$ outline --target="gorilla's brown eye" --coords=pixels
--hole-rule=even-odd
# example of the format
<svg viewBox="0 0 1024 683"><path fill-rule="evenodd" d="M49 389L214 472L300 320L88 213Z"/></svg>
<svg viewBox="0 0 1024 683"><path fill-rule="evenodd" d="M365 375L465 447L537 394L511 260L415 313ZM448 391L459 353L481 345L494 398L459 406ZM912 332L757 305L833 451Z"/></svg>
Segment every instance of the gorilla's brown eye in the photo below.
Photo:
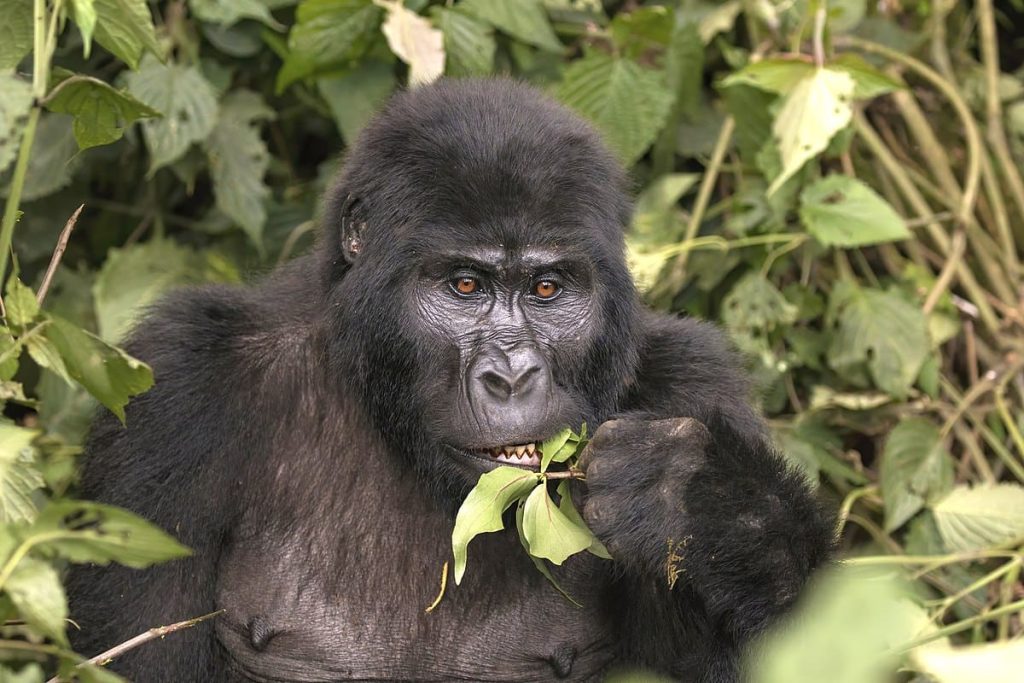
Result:
<svg viewBox="0 0 1024 683"><path fill-rule="evenodd" d="M559 285L555 282L551 280L540 280L534 284L534 294L541 299L549 299L554 297L559 291Z"/></svg>
<svg viewBox="0 0 1024 683"><path fill-rule="evenodd" d="M468 295L475 293L479 288L479 283L477 279L470 277L460 277L452 280L452 286L459 294Z"/></svg>

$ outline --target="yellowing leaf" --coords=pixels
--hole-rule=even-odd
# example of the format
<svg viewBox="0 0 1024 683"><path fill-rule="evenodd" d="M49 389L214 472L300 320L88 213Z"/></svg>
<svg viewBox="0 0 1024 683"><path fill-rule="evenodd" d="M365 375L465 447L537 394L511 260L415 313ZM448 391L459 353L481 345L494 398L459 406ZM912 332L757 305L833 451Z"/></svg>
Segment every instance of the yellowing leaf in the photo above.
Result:
<svg viewBox="0 0 1024 683"><path fill-rule="evenodd" d="M444 34L432 26L428 20L405 8L399 0L374 0L377 5L386 9L387 16L382 26L382 31L386 38L391 51L409 66L409 84L413 86L432 82L443 74L445 65Z"/></svg>
<svg viewBox="0 0 1024 683"><path fill-rule="evenodd" d="M594 539L590 530L566 516L548 495L546 485L539 485L532 491L526 501L524 509L524 534L529 544L530 553L535 557L547 559L557 565L562 564L567 557L590 547Z"/></svg>
<svg viewBox="0 0 1024 683"><path fill-rule="evenodd" d="M501 517L503 512L516 500L523 496L533 487L542 488L539 474L514 467L500 466L495 469L482 475L458 510L452 537L455 580L456 584L460 583L467 564L467 548L470 541L479 534L502 530L503 526Z"/></svg>
<svg viewBox="0 0 1024 683"><path fill-rule="evenodd" d="M959 648L943 647L918 648L913 651L912 658L916 669L927 674L938 683L1020 683L1024 658L1024 639L993 644Z"/></svg>
<svg viewBox="0 0 1024 683"><path fill-rule="evenodd" d="M772 194L810 159L824 150L833 136L849 124L852 116L851 103L855 85L853 78L847 73L827 68L819 68L796 84L786 97L776 116L772 127L782 162L782 170L769 186L767 193Z"/></svg>
<svg viewBox="0 0 1024 683"><path fill-rule="evenodd" d="M959 486L932 508L939 531L948 550L953 551L970 551L990 548L1024 538L1024 488L1016 484L1005 484L971 487Z"/></svg>

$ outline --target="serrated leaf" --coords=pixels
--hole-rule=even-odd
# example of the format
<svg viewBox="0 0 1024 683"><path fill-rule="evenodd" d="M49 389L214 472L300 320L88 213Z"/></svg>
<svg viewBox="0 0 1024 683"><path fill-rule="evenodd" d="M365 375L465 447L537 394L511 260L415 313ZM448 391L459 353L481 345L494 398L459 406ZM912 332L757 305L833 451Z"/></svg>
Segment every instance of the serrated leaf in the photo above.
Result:
<svg viewBox="0 0 1024 683"><path fill-rule="evenodd" d="M905 300L898 293L860 287L843 281L833 291L830 303L833 317L838 317L838 326L827 354L829 363L836 370L842 372L865 364L875 385L895 398L904 399L917 377L930 349L926 320L921 310Z"/></svg>
<svg viewBox="0 0 1024 683"><path fill-rule="evenodd" d="M494 68L494 59L496 44L493 27L468 15L455 6L451 8L439 7L431 8L432 17L444 36L444 48L446 55L446 73L453 77L490 75Z"/></svg>
<svg viewBox="0 0 1024 683"><path fill-rule="evenodd" d="M273 113L255 92L239 89L228 94L222 103L217 123L206 142L217 207L239 224L257 247L262 249L262 232L267 216L265 202L271 191L262 180L270 163L270 156L256 123L262 120L273 118Z"/></svg>
<svg viewBox="0 0 1024 683"><path fill-rule="evenodd" d="M518 535L522 546L538 571L544 576L561 595L571 603L577 607L582 607L557 581L552 573L543 560L536 557L531 554L528 541L525 535L524 528L524 506L521 500L516 509L516 523Z"/></svg>
<svg viewBox="0 0 1024 683"><path fill-rule="evenodd" d="M12 73L0 73L0 92L4 93L0 100L0 174L15 160L22 140L25 125L31 109L33 100L31 84Z"/></svg>
<svg viewBox="0 0 1024 683"><path fill-rule="evenodd" d="M369 60L343 74L318 78L316 84L331 110L335 122L346 144L352 145L362 129L379 110L394 91L397 85L392 66L382 62Z"/></svg>
<svg viewBox="0 0 1024 683"><path fill-rule="evenodd" d="M35 320L39 313L39 307L35 294L32 289L25 285L12 273L8 280L5 293L4 300L8 321L17 326L25 327Z"/></svg>
<svg viewBox="0 0 1024 683"><path fill-rule="evenodd" d="M54 112L74 115L73 130L79 150L115 142L121 138L125 128L135 121L144 118L160 117L160 113L135 99L129 93L117 90L100 80L83 76L72 76L73 81L69 80L57 86L46 104L47 109Z"/></svg>
<svg viewBox="0 0 1024 683"><path fill-rule="evenodd" d="M73 135L71 117L61 114L44 113L41 117L36 132L36 137L32 148L21 198L22 203L29 202L50 195L68 185L81 162L78 146ZM2 189L3 196L9 196L10 186Z"/></svg>
<svg viewBox="0 0 1024 683"><path fill-rule="evenodd" d="M899 423L890 434L883 449L880 471L880 481L885 510L885 531L891 532L899 528L924 507L927 502L935 499L949 491L953 482L953 462L942 442L939 428L931 422L922 418L910 418Z"/></svg>
<svg viewBox="0 0 1024 683"><path fill-rule="evenodd" d="M0 72L16 67L32 48L33 44L33 0L0 0L0 17L4 18L0 26ZM0 88L7 96L7 91L3 80L6 76L0 76ZM3 126L0 120L0 137L2 137ZM2 157L0 158L0 173L3 169ZM0 117L3 109L0 104Z"/></svg>
<svg viewBox="0 0 1024 683"><path fill-rule="evenodd" d="M125 418L124 409L130 398L149 389L153 383L152 372L148 365L130 356L122 350L109 344L99 337L53 315L42 331L45 338L58 353L67 375L79 383L123 422Z"/></svg>
<svg viewBox="0 0 1024 683"><path fill-rule="evenodd" d="M644 68L635 62L592 51L582 58L571 63L555 93L560 100L593 122L601 132L608 144L626 165L632 165L651 144L667 118L674 96L665 86L659 74Z"/></svg>
<svg viewBox="0 0 1024 683"><path fill-rule="evenodd" d="M49 504L39 514L35 522L23 535L24 540L33 540L33 537L43 536L34 547L47 556L59 557L74 563L93 563L105 565L112 561L134 568L144 568L156 563L188 556L192 552L153 524L123 509L87 501L60 500Z"/></svg>
<svg viewBox="0 0 1024 683"><path fill-rule="evenodd" d="M851 104L855 83L849 74L828 68L817 68L808 76L797 83L786 97L775 117L772 129L782 161L782 170L772 181L766 193L771 195L799 170L809 160L824 150L834 135L849 124L852 116Z"/></svg>
<svg viewBox="0 0 1024 683"><path fill-rule="evenodd" d="M1021 676L1021 664L1024 660L1024 640L1019 640L964 647L930 647L916 648L911 654L914 669L928 675L936 683L1019 683Z"/></svg>
<svg viewBox="0 0 1024 683"><path fill-rule="evenodd" d="M994 485L981 485L970 488L960 485L932 507L933 512L939 531L948 550L954 552L963 552L990 548L1024 538L1024 488L1016 484L1005 483Z"/></svg>
<svg viewBox="0 0 1024 683"><path fill-rule="evenodd" d="M189 0L189 5L194 15L204 21L229 26L243 19L254 19L274 28L279 28L280 24L273 19L267 0Z"/></svg>
<svg viewBox="0 0 1024 683"><path fill-rule="evenodd" d="M470 492L458 511L452 536L455 582L459 584L464 574L467 562L467 548L470 541L478 535L503 529L502 514L510 505L528 492L533 487L539 487L539 474L514 467L500 466L482 475L477 484Z"/></svg>
<svg viewBox="0 0 1024 683"><path fill-rule="evenodd" d="M429 21L403 6L400 0L375 0L376 4L385 8L387 13L381 29L392 52L409 66L408 84L412 86L433 82L444 73L445 60L444 37L441 31L433 27Z"/></svg>
<svg viewBox="0 0 1024 683"><path fill-rule="evenodd" d="M90 0L96 13L94 35L98 43L125 62L133 69L137 69L144 50L159 56L161 51L148 5L146 0ZM88 54L88 42L85 53Z"/></svg>
<svg viewBox="0 0 1024 683"><path fill-rule="evenodd" d="M38 434L37 431L22 428L12 424L0 423L0 523L17 523L30 521L35 517L36 508L32 498L32 493L44 485L43 477L37 466L31 443Z"/></svg>
<svg viewBox="0 0 1024 683"><path fill-rule="evenodd" d="M49 564L31 557L23 557L2 587L15 606L19 614L27 623L58 643L67 646L65 623L68 613L67 601L58 571Z"/></svg>
<svg viewBox="0 0 1024 683"><path fill-rule="evenodd" d="M540 0L504 0L498 3L491 0L463 0L458 6L460 10L485 22L522 42L553 52L560 52L565 48L558 39L553 30Z"/></svg>
<svg viewBox="0 0 1024 683"><path fill-rule="evenodd" d="M854 247L871 245L910 238L911 234L904 221L888 202L860 180L845 175L833 174L820 179L805 188L801 194L800 217L808 232L821 244L827 246Z"/></svg>
<svg viewBox="0 0 1024 683"><path fill-rule="evenodd" d="M539 447L541 454L541 460L540 471L544 473L552 461L554 456L566 445L572 435L572 430L567 427L562 430L551 437L542 442Z"/></svg>
<svg viewBox="0 0 1024 683"><path fill-rule="evenodd" d="M141 124L145 140L150 153L150 174L182 157L192 144L202 141L211 133L217 123L217 98L215 90L196 67L187 67L176 64L162 64L150 55L143 59L139 71L127 75L128 89L138 100L163 114L162 118L144 120Z"/></svg>
<svg viewBox="0 0 1024 683"><path fill-rule="evenodd" d="M568 480L564 480L557 486L557 492L560 497L559 509L565 516L568 520L578 527L586 530L591 535L591 544L585 549L589 552L604 559L613 559L606 547L601 542L588 527L572 501Z"/></svg>
<svg viewBox="0 0 1024 683"><path fill-rule="evenodd" d="M529 544L530 552L533 556L546 559L560 566L569 556L589 548L594 538L589 529L576 523L565 515L548 495L546 485L540 485L535 487L525 501L523 527L525 536Z"/></svg>
<svg viewBox="0 0 1024 683"><path fill-rule="evenodd" d="M346 66L364 54L375 38L383 16L383 11L370 0L303 0L296 9L296 21L289 34L288 42L289 52L278 75L276 87L279 92L291 83L314 73L323 68Z"/></svg>

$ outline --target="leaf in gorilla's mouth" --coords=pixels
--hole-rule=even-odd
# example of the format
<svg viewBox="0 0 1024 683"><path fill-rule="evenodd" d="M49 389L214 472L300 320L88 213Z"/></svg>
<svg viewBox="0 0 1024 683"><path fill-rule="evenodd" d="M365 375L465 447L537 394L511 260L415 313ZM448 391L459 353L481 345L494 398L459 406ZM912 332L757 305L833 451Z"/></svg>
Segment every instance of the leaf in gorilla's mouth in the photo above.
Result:
<svg viewBox="0 0 1024 683"><path fill-rule="evenodd" d="M479 451L495 462L538 468L541 463L541 453L534 442L525 444L501 446Z"/></svg>

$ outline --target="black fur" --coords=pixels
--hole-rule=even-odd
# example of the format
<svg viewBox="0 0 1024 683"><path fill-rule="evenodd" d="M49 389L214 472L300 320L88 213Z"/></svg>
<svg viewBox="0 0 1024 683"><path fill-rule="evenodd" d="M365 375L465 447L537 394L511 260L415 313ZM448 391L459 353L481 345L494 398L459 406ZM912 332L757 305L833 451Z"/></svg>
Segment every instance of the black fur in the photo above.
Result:
<svg viewBox="0 0 1024 683"><path fill-rule="evenodd" d="M705 324L642 311L624 263L622 233L631 212L622 172L585 123L527 87L504 81L444 82L397 96L363 134L325 203L323 235L317 250L249 288L208 287L183 291L163 301L134 334L129 350L153 366L157 387L128 405L126 430L108 416L98 419L88 445L82 485L85 496L129 508L157 522L195 550L193 558L146 570L77 567L69 579L76 648L91 656L148 628L224 608L223 617L131 652L113 666L135 681L352 680L590 680L617 666L644 666L688 681L736 681L739 647L791 604L810 572L826 558L831 528L804 485L769 447L762 422L745 403L747 387L718 331ZM536 572L511 532L474 539L466 578L428 614L449 549L454 510L472 482L472 449L536 439L583 420L600 428L586 454L589 488L580 492L586 518L618 559L573 557L555 573L583 608L572 607ZM494 259L494 295L457 298L443 283L464 252ZM516 292L532 258L558 258L559 298L547 304ZM537 387L494 399L493 367L516 378L515 353L527 348ZM674 589L668 580L670 538L682 559Z"/></svg>

